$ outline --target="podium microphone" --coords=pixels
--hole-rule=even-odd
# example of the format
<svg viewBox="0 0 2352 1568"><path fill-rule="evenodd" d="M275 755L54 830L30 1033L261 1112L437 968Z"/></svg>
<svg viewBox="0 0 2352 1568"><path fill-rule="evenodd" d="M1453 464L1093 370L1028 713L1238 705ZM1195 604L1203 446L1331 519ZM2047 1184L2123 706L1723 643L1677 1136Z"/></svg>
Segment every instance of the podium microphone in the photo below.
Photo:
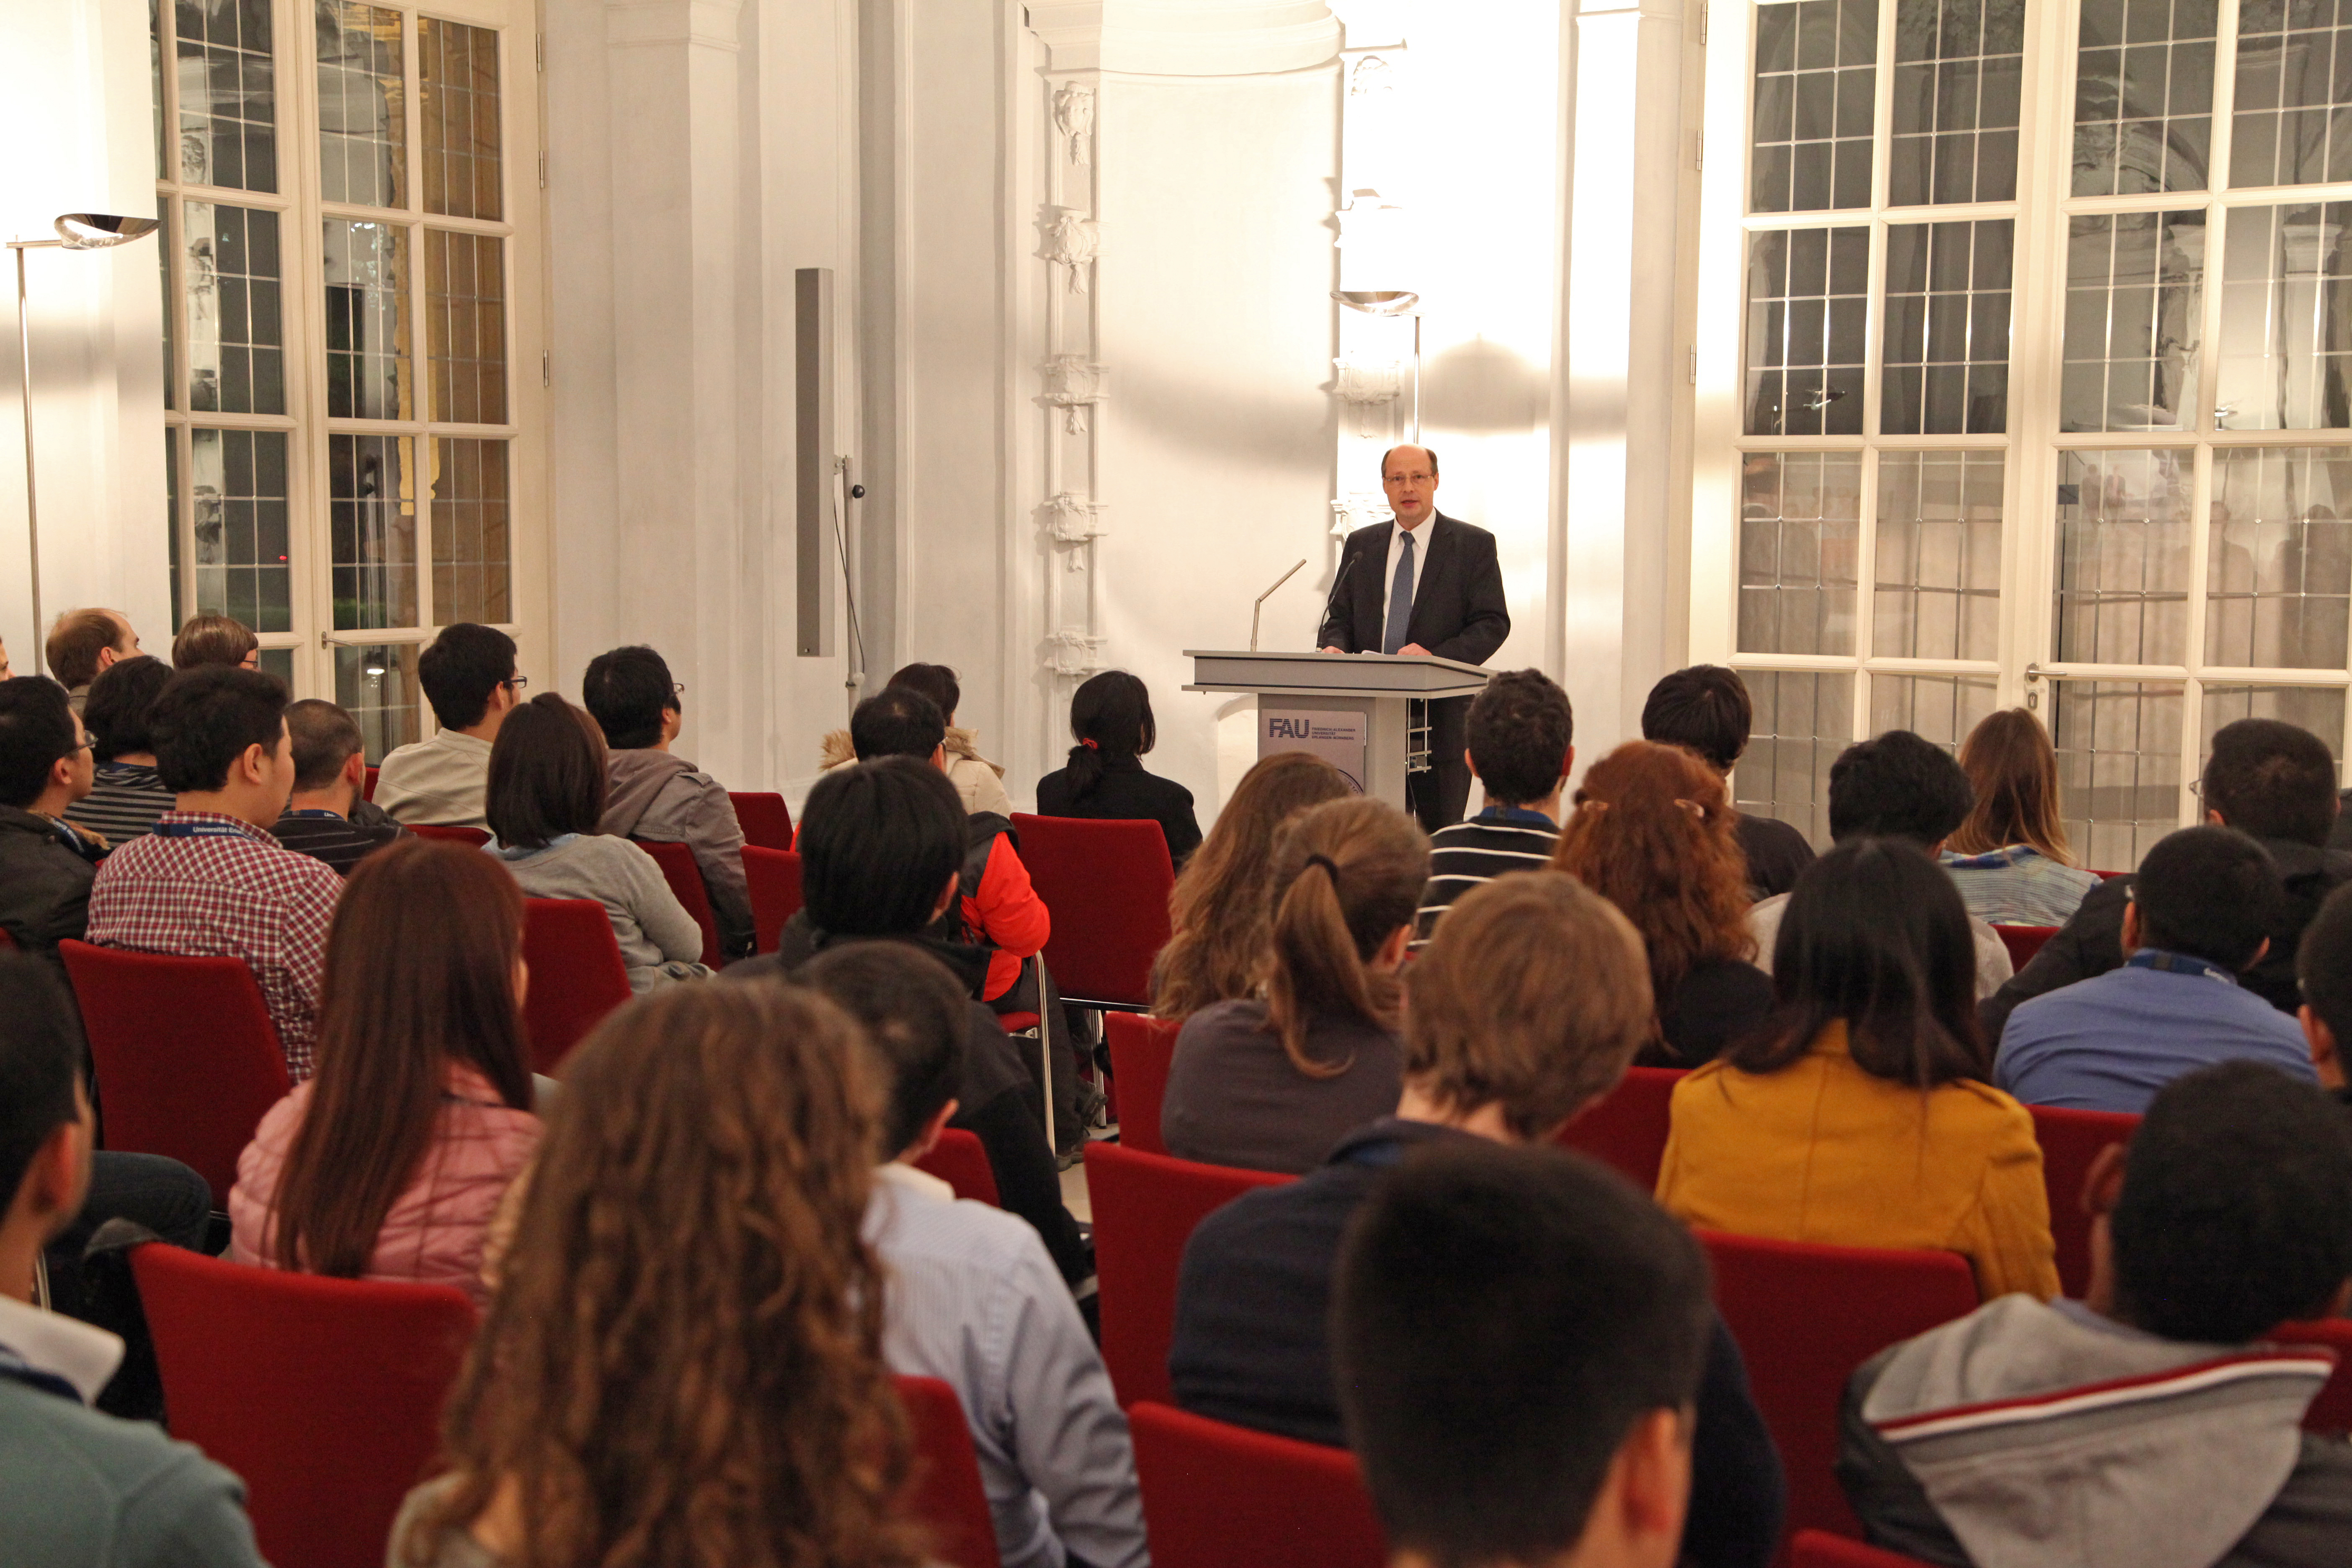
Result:
<svg viewBox="0 0 2352 1568"><path fill-rule="evenodd" d="M1269 596L1307 563L1307 558L1302 558L1257 597L1254 604L1252 637L1250 643L1250 652L1258 651L1259 623L1264 599Z"/></svg>
<svg viewBox="0 0 2352 1568"><path fill-rule="evenodd" d="M1318 651L1325 646L1323 633L1330 616L1331 609L1341 586L1359 557L1343 553L1343 558L1328 593L1316 630L1316 644Z"/></svg>

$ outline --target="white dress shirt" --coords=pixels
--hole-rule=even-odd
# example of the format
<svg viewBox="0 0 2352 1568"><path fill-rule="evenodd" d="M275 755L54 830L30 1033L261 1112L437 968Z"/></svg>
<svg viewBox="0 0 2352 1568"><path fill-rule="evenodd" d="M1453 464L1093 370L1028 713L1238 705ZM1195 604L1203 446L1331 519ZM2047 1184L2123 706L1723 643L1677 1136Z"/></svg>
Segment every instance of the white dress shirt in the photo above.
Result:
<svg viewBox="0 0 2352 1568"><path fill-rule="evenodd" d="M112 1333L67 1316L44 1310L13 1298L0 1296L0 1351L10 1352L28 1368L63 1379L79 1392L85 1405L93 1401L112 1377L125 1352L124 1341Z"/></svg>
<svg viewBox="0 0 2352 1568"><path fill-rule="evenodd" d="M1408 531L1401 522L1393 529L1385 559L1380 591L1383 619L1381 639L1370 651L1382 651L1387 646L1386 616L1391 605L1398 565L1407 537L1412 540L1412 596L1417 597L1418 587L1425 570L1425 560L1435 515L1433 509L1420 523ZM1400 647L1411 639L1407 637L1400 639Z"/></svg>

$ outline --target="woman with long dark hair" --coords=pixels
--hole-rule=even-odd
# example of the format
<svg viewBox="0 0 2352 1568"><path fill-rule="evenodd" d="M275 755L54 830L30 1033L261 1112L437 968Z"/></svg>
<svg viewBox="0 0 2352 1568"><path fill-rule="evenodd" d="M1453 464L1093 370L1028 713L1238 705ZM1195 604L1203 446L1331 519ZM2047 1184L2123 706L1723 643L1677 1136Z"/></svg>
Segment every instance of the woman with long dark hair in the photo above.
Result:
<svg viewBox="0 0 2352 1568"><path fill-rule="evenodd" d="M1181 870L1202 841L1191 792L1177 783L1145 772L1139 759L1156 744L1156 729L1148 691L1142 680L1123 670L1108 670L1088 679L1073 695L1069 722L1075 742L1064 768L1039 779L1036 795L1040 815L1096 819L1151 819L1161 825L1173 864Z"/></svg>
<svg viewBox="0 0 2352 1568"><path fill-rule="evenodd" d="M1970 814L1947 841L1943 862L1971 916L1993 924L2058 926L2071 919L2086 893L2100 882L2096 874L2076 866L2061 817L2060 787L2054 746L2038 719L2025 708L1995 711L1979 723L1963 742L1958 758L1975 795Z"/></svg>

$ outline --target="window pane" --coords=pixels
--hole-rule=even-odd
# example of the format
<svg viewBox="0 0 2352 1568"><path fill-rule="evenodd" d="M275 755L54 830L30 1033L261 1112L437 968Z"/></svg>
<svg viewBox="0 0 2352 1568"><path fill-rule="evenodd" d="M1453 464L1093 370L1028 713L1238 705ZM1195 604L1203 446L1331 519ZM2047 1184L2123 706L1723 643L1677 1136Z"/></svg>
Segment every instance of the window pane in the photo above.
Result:
<svg viewBox="0 0 2352 1568"><path fill-rule="evenodd" d="M2205 659L2208 666L2343 669L2352 658L2352 526L2343 516L2352 499L2352 448L2221 448L2215 450L2210 524Z"/></svg>
<svg viewBox="0 0 2352 1568"><path fill-rule="evenodd" d="M430 417L446 422L496 424L506 422L502 241L496 237L438 230L427 230L428 346L434 393Z"/></svg>
<svg viewBox="0 0 2352 1568"><path fill-rule="evenodd" d="M188 317L188 406L193 410L278 415L286 413L280 296L279 220L276 212L200 202L187 202L184 220L184 276Z"/></svg>
<svg viewBox="0 0 2352 1568"><path fill-rule="evenodd" d="M1847 673L1739 671L1754 707L1751 741L1733 773L1735 805L1741 813L1790 822L1815 843L1828 843L1828 772L1838 755L1852 742L1853 676Z"/></svg>
<svg viewBox="0 0 2352 1568"><path fill-rule="evenodd" d="M2240 10L2230 184L2251 186L2339 182L2352 178L2352 32L2336 26L2332 8L2283 0L2245 0Z"/></svg>
<svg viewBox="0 0 2352 1568"><path fill-rule="evenodd" d="M2207 180L2216 22L2215 0L2082 0L2077 62L2073 195L2096 195L2204 189Z"/></svg>
<svg viewBox="0 0 2352 1568"><path fill-rule="evenodd" d="M413 477L413 444L410 438L383 436L333 435L329 437L329 460L334 629L344 630L418 625L416 557L416 502Z"/></svg>
<svg viewBox="0 0 2352 1568"><path fill-rule="evenodd" d="M507 441L439 438L433 441L433 597L436 624L445 626L461 622L502 623L512 621Z"/></svg>
<svg viewBox="0 0 2352 1568"><path fill-rule="evenodd" d="M323 225L323 247L329 412L331 416L389 419L415 418L407 321L410 278L407 229L404 226L330 218Z"/></svg>
<svg viewBox="0 0 2352 1568"><path fill-rule="evenodd" d="M336 646L333 652L335 701L352 714L362 733L366 763L374 766L392 750L423 738L416 663L420 647L414 644Z"/></svg>
<svg viewBox="0 0 2352 1568"><path fill-rule="evenodd" d="M2352 422L2352 202L2231 209L2228 221L2215 416L2220 428L2344 428ZM2352 44L2347 44L2347 67L2352 68Z"/></svg>
<svg viewBox="0 0 2352 1568"><path fill-rule="evenodd" d="M432 214L488 219L501 218L499 89L497 31L425 17L419 19L420 90L425 151L425 208Z"/></svg>
<svg viewBox="0 0 2352 1568"><path fill-rule="evenodd" d="M257 666L262 671L275 676L291 689L293 684L293 649L287 647L257 649Z"/></svg>
<svg viewBox="0 0 2352 1568"><path fill-rule="evenodd" d="M1753 435L1857 435L1862 433L1870 235L1865 227L1840 227L1759 233L1752 237L1748 274L1747 371L1748 400L1747 433Z"/></svg>
<svg viewBox="0 0 2352 1568"><path fill-rule="evenodd" d="M1867 206L1871 201L1872 117L1874 100L1877 0L1783 0L1756 7L1756 89L1751 159L1751 209L1758 212L1805 211Z"/></svg>
<svg viewBox="0 0 2352 1568"><path fill-rule="evenodd" d="M164 432L167 480L165 526L170 579L171 624L176 628L184 621L181 579L182 556L179 521L182 489L179 468L179 453L176 431L167 427Z"/></svg>
<svg viewBox="0 0 2352 1568"><path fill-rule="evenodd" d="M385 207L405 207L405 119L401 13L351 0L317 0L315 17L319 67L320 133L321 195L327 201Z"/></svg>
<svg viewBox="0 0 2352 1568"><path fill-rule="evenodd" d="M1862 457L1854 453L1752 453L1744 455L1738 647L1744 653L1853 654Z"/></svg>
<svg viewBox="0 0 2352 1568"><path fill-rule="evenodd" d="M1973 677L1897 676L1875 674L1871 677L1871 732L1878 735L1894 729L1908 730L1948 749L1955 750L1974 726L1995 710L1995 680L1991 676Z"/></svg>
<svg viewBox="0 0 2352 1568"><path fill-rule="evenodd" d="M2003 433L2006 429L2006 391L2010 352L2012 220L1897 225L1888 226L1880 427L1885 434Z"/></svg>
<svg viewBox="0 0 2352 1568"><path fill-rule="evenodd" d="M155 248L159 260L164 408L171 409L181 407L175 301L172 269L174 252L173 235L170 226L172 202L163 197L156 205L160 226Z"/></svg>
<svg viewBox="0 0 2352 1568"><path fill-rule="evenodd" d="M2024 0L1897 0L1889 200L1895 205L2011 200L2015 196Z"/></svg>
<svg viewBox="0 0 2352 1568"><path fill-rule="evenodd" d="M227 614L258 633L291 631L288 437L286 432L197 429L191 432L191 484L194 504L195 614Z"/></svg>
<svg viewBox="0 0 2352 1568"><path fill-rule="evenodd" d="M2061 452L2056 503L2058 522L2056 606L2058 660L2075 663L2171 664L2185 661L2187 592L2189 568L2192 459L2187 450L2115 450Z"/></svg>
<svg viewBox="0 0 2352 1568"><path fill-rule="evenodd" d="M2198 210L2074 216L2069 221L2070 233L2061 429L2103 431L2193 427L2195 420L2201 321L2201 279L2206 239L2205 215Z"/></svg>
<svg viewBox="0 0 2352 1568"><path fill-rule="evenodd" d="M2337 762L2340 784L2347 697L2343 688L2256 685L2206 684L2203 689L2199 776L2210 758L2214 737L2226 724L2248 718L2284 721L2319 737Z"/></svg>
<svg viewBox="0 0 2352 1568"><path fill-rule="evenodd" d="M266 192L278 191L269 0L175 0L182 176L187 183Z"/></svg>
<svg viewBox="0 0 2352 1568"><path fill-rule="evenodd" d="M2132 870L2146 849L2179 826L2183 686L2179 683L2053 680L2053 729L2060 779L2062 818L2070 843L2085 867L2107 870Z"/></svg>
<svg viewBox="0 0 2352 1568"><path fill-rule="evenodd" d="M1996 452L1884 452L1879 461L1873 652L1881 657L1990 660L1997 655L2005 455ZM1879 687L1874 682L1874 712Z"/></svg>

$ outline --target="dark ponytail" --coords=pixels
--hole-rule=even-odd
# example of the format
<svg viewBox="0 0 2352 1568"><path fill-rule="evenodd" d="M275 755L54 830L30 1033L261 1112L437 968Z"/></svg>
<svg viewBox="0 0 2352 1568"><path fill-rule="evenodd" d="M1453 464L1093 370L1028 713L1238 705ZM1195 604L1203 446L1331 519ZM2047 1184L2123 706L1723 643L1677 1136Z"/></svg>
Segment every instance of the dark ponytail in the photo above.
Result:
<svg viewBox="0 0 2352 1568"><path fill-rule="evenodd" d="M1069 723L1077 742L1070 751L1066 769L1073 804L1086 801L1101 784L1108 760L1138 756L1151 750L1156 741L1156 728L1146 687L1140 679L1123 670L1107 670L1091 677L1074 693Z"/></svg>
<svg viewBox="0 0 2352 1568"><path fill-rule="evenodd" d="M1400 1026L1401 985L1395 975L1373 971L1369 964L1391 933L1413 921L1428 873L1430 843L1416 823L1386 801L1353 796L1315 806L1290 820L1278 834L1272 863L1271 940L1265 983L1268 1024L1293 1066L1310 1078L1329 1078L1345 1071L1353 1058L1328 1062L1307 1053L1308 1026L1317 1013L1349 1017L1394 1034Z"/></svg>

